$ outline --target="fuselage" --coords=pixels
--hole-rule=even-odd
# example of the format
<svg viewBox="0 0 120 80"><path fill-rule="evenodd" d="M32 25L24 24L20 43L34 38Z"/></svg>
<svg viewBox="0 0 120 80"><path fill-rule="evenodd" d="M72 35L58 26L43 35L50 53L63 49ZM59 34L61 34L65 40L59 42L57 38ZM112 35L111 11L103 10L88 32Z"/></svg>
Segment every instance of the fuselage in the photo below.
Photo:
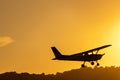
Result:
<svg viewBox="0 0 120 80"><path fill-rule="evenodd" d="M101 59L104 54L90 54L88 55L62 55L62 56L58 58L54 58L54 60L63 60L76 61L96 61Z"/></svg>

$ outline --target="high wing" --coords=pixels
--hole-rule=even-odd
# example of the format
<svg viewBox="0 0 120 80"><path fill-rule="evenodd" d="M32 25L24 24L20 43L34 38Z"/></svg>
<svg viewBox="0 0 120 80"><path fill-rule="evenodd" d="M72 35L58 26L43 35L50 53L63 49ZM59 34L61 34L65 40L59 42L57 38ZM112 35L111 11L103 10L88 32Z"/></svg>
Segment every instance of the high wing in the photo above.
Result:
<svg viewBox="0 0 120 80"><path fill-rule="evenodd" d="M80 53L75 54L73 55L78 55L87 54L94 51L100 51L98 50L108 47L113 45L105 45L97 48L96 48L85 51Z"/></svg>

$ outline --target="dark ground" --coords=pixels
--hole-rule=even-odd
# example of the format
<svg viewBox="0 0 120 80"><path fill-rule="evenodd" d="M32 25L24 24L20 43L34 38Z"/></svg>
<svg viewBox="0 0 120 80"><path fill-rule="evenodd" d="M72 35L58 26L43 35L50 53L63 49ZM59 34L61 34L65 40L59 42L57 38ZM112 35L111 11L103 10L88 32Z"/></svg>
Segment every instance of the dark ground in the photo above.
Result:
<svg viewBox="0 0 120 80"><path fill-rule="evenodd" d="M0 80L120 80L120 67L116 67L112 66L113 67L104 67L106 68L101 67L97 68L92 68L94 69L87 67L89 68L85 68L75 69L70 71L66 71L62 73L57 72L54 76L54 74L48 74L46 75L45 73L37 74L21 73L11 72L7 72L0 74Z"/></svg>

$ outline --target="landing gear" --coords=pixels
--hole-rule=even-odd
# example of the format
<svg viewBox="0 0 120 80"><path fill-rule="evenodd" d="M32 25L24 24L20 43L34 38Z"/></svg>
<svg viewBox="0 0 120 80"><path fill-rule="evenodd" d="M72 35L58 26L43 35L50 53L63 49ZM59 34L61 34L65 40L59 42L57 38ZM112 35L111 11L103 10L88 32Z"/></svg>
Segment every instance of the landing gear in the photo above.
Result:
<svg viewBox="0 0 120 80"><path fill-rule="evenodd" d="M95 65L97 66L101 65L96 61L97 64ZM94 62L92 60L91 65L94 65Z"/></svg>
<svg viewBox="0 0 120 80"><path fill-rule="evenodd" d="M83 65L82 63L81 67L85 67L84 63Z"/></svg>
<svg viewBox="0 0 120 80"><path fill-rule="evenodd" d="M97 63L97 67L98 66L101 64Z"/></svg>
<svg viewBox="0 0 120 80"><path fill-rule="evenodd" d="M85 66L86 68L85 63L85 62L80 66L84 68ZM94 65L95 64L93 60L91 63L91 65ZM100 65L96 60L97 65L96 63L96 67Z"/></svg>
<svg viewBox="0 0 120 80"><path fill-rule="evenodd" d="M94 65L94 62L92 60L91 65Z"/></svg>
<svg viewBox="0 0 120 80"><path fill-rule="evenodd" d="M85 60L84 62L81 66L81 67L85 67Z"/></svg>
<svg viewBox="0 0 120 80"><path fill-rule="evenodd" d="M97 66L101 65L96 61L97 65L95 66Z"/></svg>

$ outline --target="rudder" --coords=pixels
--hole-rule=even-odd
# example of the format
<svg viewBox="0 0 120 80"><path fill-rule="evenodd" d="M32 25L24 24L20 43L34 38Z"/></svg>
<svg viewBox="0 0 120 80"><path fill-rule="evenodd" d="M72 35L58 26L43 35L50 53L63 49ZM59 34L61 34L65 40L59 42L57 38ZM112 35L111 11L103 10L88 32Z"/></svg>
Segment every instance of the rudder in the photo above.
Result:
<svg viewBox="0 0 120 80"><path fill-rule="evenodd" d="M63 55L57 50L57 48L56 47L51 47L52 50L56 58L54 59L59 58Z"/></svg>

